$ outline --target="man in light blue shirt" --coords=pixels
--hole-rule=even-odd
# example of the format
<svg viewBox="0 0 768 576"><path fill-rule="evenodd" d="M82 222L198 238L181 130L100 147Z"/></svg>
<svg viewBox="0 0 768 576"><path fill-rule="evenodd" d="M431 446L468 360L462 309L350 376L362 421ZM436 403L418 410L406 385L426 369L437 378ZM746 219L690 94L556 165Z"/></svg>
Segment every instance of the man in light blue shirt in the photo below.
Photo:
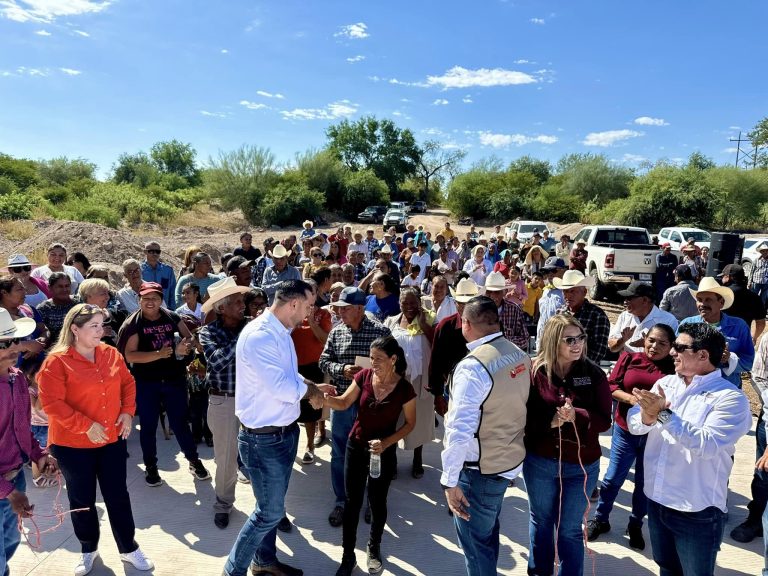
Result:
<svg viewBox="0 0 768 576"><path fill-rule="evenodd" d="M163 290L163 300L166 304L169 310L175 310L177 306L175 296L176 280L175 273L172 267L160 261L161 248L157 242L152 241L145 244L145 260L141 266L141 271L142 279L146 282L154 282L160 284Z"/></svg>
<svg viewBox="0 0 768 576"><path fill-rule="evenodd" d="M277 291L282 283L289 280L300 280L301 276L297 268L288 265L288 251L283 245L277 244L273 249L271 253L273 264L265 269L260 287L268 294L268 304L272 305Z"/></svg>

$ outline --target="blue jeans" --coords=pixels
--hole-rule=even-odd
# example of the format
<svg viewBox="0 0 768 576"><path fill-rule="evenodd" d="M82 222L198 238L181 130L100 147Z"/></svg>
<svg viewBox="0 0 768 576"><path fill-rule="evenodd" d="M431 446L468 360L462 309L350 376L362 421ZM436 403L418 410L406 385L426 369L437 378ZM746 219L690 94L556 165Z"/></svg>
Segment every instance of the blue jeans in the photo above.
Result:
<svg viewBox="0 0 768 576"><path fill-rule="evenodd" d="M764 306L768 300L768 284L754 283L752 286L752 291L756 293L760 296L762 300Z"/></svg>
<svg viewBox="0 0 768 576"><path fill-rule="evenodd" d="M768 472L756 469L753 476L751 484L751 493L752 499L747 507L749 511L747 520L756 523L763 517L768 501ZM756 460L760 458L764 453L766 449L766 438L765 421L763 418L763 413L761 410L756 427Z"/></svg>
<svg viewBox="0 0 768 576"><path fill-rule="evenodd" d="M332 485L336 499L335 506L345 507L346 495L344 480L344 466L348 436L351 430L357 415L357 406L353 405L346 410L341 411L335 410L331 410L331 431L332 435L331 474Z"/></svg>
<svg viewBox="0 0 768 576"><path fill-rule="evenodd" d="M649 499L648 506L648 524L654 561L660 566L660 576L713 576L717 556L722 540L726 514L716 507L709 507L699 512L681 512L661 505Z"/></svg>
<svg viewBox="0 0 768 576"><path fill-rule="evenodd" d="M555 531L559 519L558 539L557 543L560 563L559 576L583 576L584 551L582 522L588 503L588 497L596 486L599 470L599 459L584 466L587 473L586 488L584 474L579 464L562 462L562 495L560 490L559 460L540 457L529 453L524 461L523 472L528 494L530 514L529 532L530 544L528 567L528 574L532 576L550 576L554 571Z"/></svg>
<svg viewBox="0 0 768 576"><path fill-rule="evenodd" d="M229 576L246 576L250 563L263 567L272 566L277 563L276 552L276 536L277 526L284 515L285 499L294 460L297 454L299 435L299 427L295 424L282 433L262 434L255 434L241 430L238 436L238 449L257 501L256 507L242 528L230 553L225 566L225 573Z"/></svg>
<svg viewBox="0 0 768 576"><path fill-rule="evenodd" d="M31 425L32 434L38 442L41 448L46 448L48 444L48 429L50 428L46 425Z"/></svg>
<svg viewBox="0 0 768 576"><path fill-rule="evenodd" d="M635 526L642 526L643 520L647 513L647 498L643 492L644 480L644 474L643 459L647 436L635 436L614 423L609 465L600 488L600 494L595 517L598 521L607 522L615 500L626 478L634 461L635 464L635 485L632 497L632 509L629 520L629 524Z"/></svg>
<svg viewBox="0 0 768 576"><path fill-rule="evenodd" d="M17 516L13 511L7 497L0 500L0 520L2 543L2 549L0 549L0 576L8 576L10 573L8 563L18 547L20 543L21 536L17 526ZM24 470L22 469L13 481L14 488L20 492L24 492L26 488L26 484Z"/></svg>
<svg viewBox="0 0 768 576"><path fill-rule="evenodd" d="M497 574L497 564L499 552L499 518L506 490L509 485L509 479L495 475L482 475L479 470L464 468L460 474L458 484L469 503L469 521L463 520L454 515L454 521L460 546L464 552L467 576L485 576Z"/></svg>

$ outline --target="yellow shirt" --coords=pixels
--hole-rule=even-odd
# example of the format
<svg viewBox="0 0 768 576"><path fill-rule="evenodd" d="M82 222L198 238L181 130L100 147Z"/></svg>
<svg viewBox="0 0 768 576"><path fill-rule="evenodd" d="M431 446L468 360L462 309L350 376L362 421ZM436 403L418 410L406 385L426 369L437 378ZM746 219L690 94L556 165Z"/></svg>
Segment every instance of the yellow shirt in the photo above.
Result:
<svg viewBox="0 0 768 576"><path fill-rule="evenodd" d="M535 288L530 285L530 283L526 283L527 291L528 295L527 299L523 303L523 311L527 314L532 317L535 315L535 306L538 301L541 297L543 293L543 287L539 286Z"/></svg>
<svg viewBox="0 0 768 576"><path fill-rule="evenodd" d="M455 232L451 229L443 229L440 233L445 239L447 241L451 240L455 235Z"/></svg>

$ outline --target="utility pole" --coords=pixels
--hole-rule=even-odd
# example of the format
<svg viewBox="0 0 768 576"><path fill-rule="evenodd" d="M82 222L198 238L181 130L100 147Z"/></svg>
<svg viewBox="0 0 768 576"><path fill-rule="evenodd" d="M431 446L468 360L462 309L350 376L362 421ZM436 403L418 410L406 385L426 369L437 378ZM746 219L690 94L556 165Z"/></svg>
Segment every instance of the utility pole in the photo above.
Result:
<svg viewBox="0 0 768 576"><path fill-rule="evenodd" d="M747 143L751 141L747 138L742 138L742 132L740 131L737 139L731 138L728 140L731 142L736 142L737 144L735 167L739 168L740 158L743 165L746 167L756 168L758 153L758 149L756 145L752 150L746 148L742 150L742 142Z"/></svg>

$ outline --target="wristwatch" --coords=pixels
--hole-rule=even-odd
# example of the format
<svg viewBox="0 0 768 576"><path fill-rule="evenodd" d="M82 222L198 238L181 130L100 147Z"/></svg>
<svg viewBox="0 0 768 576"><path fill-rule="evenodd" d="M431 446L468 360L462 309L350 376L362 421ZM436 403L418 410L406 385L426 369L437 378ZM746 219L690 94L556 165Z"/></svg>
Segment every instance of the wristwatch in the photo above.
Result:
<svg viewBox="0 0 768 576"><path fill-rule="evenodd" d="M659 412L657 416L657 421L663 425L672 417L673 413L670 409L667 408Z"/></svg>

